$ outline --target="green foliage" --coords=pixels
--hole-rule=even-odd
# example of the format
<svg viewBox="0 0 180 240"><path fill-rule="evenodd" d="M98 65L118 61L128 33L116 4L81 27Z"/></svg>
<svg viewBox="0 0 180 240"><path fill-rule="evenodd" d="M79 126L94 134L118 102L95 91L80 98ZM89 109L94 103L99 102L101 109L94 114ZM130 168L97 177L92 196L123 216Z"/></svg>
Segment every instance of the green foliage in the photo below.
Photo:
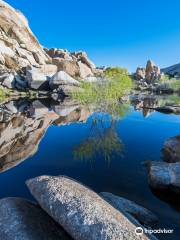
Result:
<svg viewBox="0 0 180 240"><path fill-rule="evenodd" d="M122 76L123 75L129 76L128 75L128 70L125 68L116 67L114 68L107 68L104 73L105 76L109 79L114 79Z"/></svg>
<svg viewBox="0 0 180 240"><path fill-rule="evenodd" d="M169 85L169 86L175 90L180 90L180 80L173 80L167 84Z"/></svg>
<svg viewBox="0 0 180 240"><path fill-rule="evenodd" d="M111 68L105 70L104 76L106 80L103 80L97 83L92 83L82 82L81 86L82 90L81 91L77 91L72 93L72 97L79 102L84 105L92 105L96 107L97 109L106 111L113 114L117 113L119 111L120 115L122 113L122 109L120 106L120 102L121 98L129 93L132 87L132 80L128 75L128 73L126 69L118 68Z"/></svg>
<svg viewBox="0 0 180 240"><path fill-rule="evenodd" d="M0 88L0 102L2 102L6 100L9 96L9 90L4 88Z"/></svg>
<svg viewBox="0 0 180 240"><path fill-rule="evenodd" d="M180 79L174 78L170 78L170 77L169 75L165 75L161 77L160 81L163 85L164 83L167 88L171 88L177 91L180 90Z"/></svg>
<svg viewBox="0 0 180 240"><path fill-rule="evenodd" d="M169 75L164 74L164 75L161 76L160 82L163 83L168 83L170 79Z"/></svg>
<svg viewBox="0 0 180 240"><path fill-rule="evenodd" d="M169 102L171 102L171 103L176 105L180 105L180 96L174 94L170 96L169 96L168 100L169 98Z"/></svg>
<svg viewBox="0 0 180 240"><path fill-rule="evenodd" d="M159 106L172 105L180 105L180 96L179 96L175 94L171 94L173 95L169 95L164 98L162 98L158 99L158 102Z"/></svg>

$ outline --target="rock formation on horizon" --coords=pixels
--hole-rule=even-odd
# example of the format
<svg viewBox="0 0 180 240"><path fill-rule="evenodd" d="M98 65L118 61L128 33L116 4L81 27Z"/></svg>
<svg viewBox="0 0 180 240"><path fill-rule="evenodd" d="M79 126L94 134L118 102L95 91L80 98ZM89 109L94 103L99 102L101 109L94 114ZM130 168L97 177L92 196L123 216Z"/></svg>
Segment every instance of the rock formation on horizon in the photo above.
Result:
<svg viewBox="0 0 180 240"><path fill-rule="evenodd" d="M155 65L153 61L152 60L148 60L146 66L146 68L138 67L135 74L135 79L138 80L144 80L147 84L151 84L159 80L160 80L161 76L161 71L159 67Z"/></svg>

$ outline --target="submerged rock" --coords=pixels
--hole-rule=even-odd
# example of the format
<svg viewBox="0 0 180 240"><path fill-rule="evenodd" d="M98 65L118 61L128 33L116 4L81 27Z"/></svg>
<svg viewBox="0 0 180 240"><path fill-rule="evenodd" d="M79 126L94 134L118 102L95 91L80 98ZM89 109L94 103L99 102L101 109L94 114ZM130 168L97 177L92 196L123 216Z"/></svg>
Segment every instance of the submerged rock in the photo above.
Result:
<svg viewBox="0 0 180 240"><path fill-rule="evenodd" d="M180 193L180 163L174 163L156 162L152 161L147 164L148 168L148 180L151 187L155 189L168 189L176 193Z"/></svg>
<svg viewBox="0 0 180 240"><path fill-rule="evenodd" d="M165 142L164 146L162 150L163 152L163 154L165 161L170 162L180 162L180 135L173 137L165 141Z"/></svg>
<svg viewBox="0 0 180 240"><path fill-rule="evenodd" d="M103 192L99 194L109 203L115 208L121 212L124 213L128 214L133 217L141 224L148 227L152 227L156 225L158 221L158 219L152 212L145 208L129 200L112 194L107 192Z"/></svg>
<svg viewBox="0 0 180 240"><path fill-rule="evenodd" d="M32 194L37 200L43 209L56 221L76 240L113 240L119 240L124 239L133 240L137 239L141 240L151 239L154 237L143 234L139 236L135 234L136 225L129 221L128 218L114 208L98 195L96 193L75 181L63 176L56 177L48 176L42 176L27 181L27 185Z"/></svg>
<svg viewBox="0 0 180 240"><path fill-rule="evenodd" d="M55 222L54 222L52 218L37 205L24 199L14 198L8 198L0 200L0 239L5 240L42 240L66 240L71 239L59 225Z"/></svg>

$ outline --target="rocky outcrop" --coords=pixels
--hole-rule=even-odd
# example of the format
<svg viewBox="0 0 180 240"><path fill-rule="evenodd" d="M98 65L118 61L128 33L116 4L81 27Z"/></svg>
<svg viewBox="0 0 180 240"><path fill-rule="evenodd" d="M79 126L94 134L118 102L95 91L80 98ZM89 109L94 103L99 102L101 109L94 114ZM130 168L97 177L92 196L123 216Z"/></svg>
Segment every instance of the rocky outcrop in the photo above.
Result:
<svg viewBox="0 0 180 240"><path fill-rule="evenodd" d="M141 224L147 227L152 227L156 225L158 221L158 219L152 212L145 208L129 200L122 197L117 196L107 192L100 193L100 195L110 204L115 208L121 212L125 212L124 213L129 215L129 218L133 217L137 221Z"/></svg>
<svg viewBox="0 0 180 240"><path fill-rule="evenodd" d="M160 79L161 75L160 70L160 68L154 64L151 60L148 60L146 67L146 74L145 78L147 83L152 83Z"/></svg>
<svg viewBox="0 0 180 240"><path fill-rule="evenodd" d="M161 69L161 72L165 74L169 75L173 77L180 77L180 64L177 64L173 65L169 67Z"/></svg>
<svg viewBox="0 0 180 240"><path fill-rule="evenodd" d="M94 192L81 184L66 177L61 176L57 177L49 176L42 176L27 181L27 186L32 194L44 210L70 234L73 239L78 240L101 240L108 239L106 240L125 239L131 240L142 239L144 240L149 239L154 239L154 237L143 234L140 236L135 233L135 229L137 225L133 223L125 216L114 208L98 195Z"/></svg>
<svg viewBox="0 0 180 240"><path fill-rule="evenodd" d="M71 53L66 50L65 50L53 48L51 49L45 49L46 53L52 58L52 63L58 66L58 71L63 71L70 75L72 77L76 78L80 78L85 79L86 77L93 76L96 74L96 67L93 62L89 59L86 53L81 51L77 52Z"/></svg>
<svg viewBox="0 0 180 240"><path fill-rule="evenodd" d="M11 69L18 71L25 67L29 65L33 65L38 66L46 63L50 59L43 49L34 35L30 29L27 20L22 13L14 9L8 4L1 0L0 3L0 68L2 69L6 68Z"/></svg>
<svg viewBox="0 0 180 240"><path fill-rule="evenodd" d="M3 1L1 0L0 3L0 84L6 88L22 90L32 89L37 90L50 91L49 81L53 75L60 71L63 71L69 75L69 77L85 79L87 77L93 77L98 71L92 61L88 58L86 53L81 51L73 53L69 53L67 50L57 49L43 49L30 29L26 18L18 11L14 9ZM73 91L73 87L67 83L59 90L67 95Z"/></svg>
<svg viewBox="0 0 180 240"><path fill-rule="evenodd" d="M74 86L78 86L76 87L80 86L80 83L76 80L74 79L65 72L64 71L60 71L58 72L50 79L49 83L50 87L52 90L56 89L61 88L61 86L65 85Z"/></svg>
<svg viewBox="0 0 180 240"><path fill-rule="evenodd" d="M54 220L47 215L38 205L23 199L17 198L8 198L0 200L0 238L4 240L16 240L14 239L23 240L38 240L42 239L51 240L69 240L71 239L59 225L53 221Z"/></svg>
<svg viewBox="0 0 180 240"><path fill-rule="evenodd" d="M172 163L176 162L180 162L180 135L173 137L165 141L163 149L162 148L163 154L165 161Z"/></svg>
<svg viewBox="0 0 180 240"><path fill-rule="evenodd" d="M136 71L135 76L136 80L140 80L145 79L146 73L146 69L141 67L138 67Z"/></svg>
<svg viewBox="0 0 180 240"><path fill-rule="evenodd" d="M148 60L146 66L146 68L142 68L138 67L136 71L135 77L137 81L138 80L144 81L148 84L151 84L156 82L160 80L161 76L161 72L159 67L154 64L151 60Z"/></svg>
<svg viewBox="0 0 180 240"><path fill-rule="evenodd" d="M26 68L26 80L29 87L29 88L37 90L49 90L49 81L54 74L56 74L57 70L57 66L56 65L52 65L48 64L50 65L43 65L39 67L34 67L30 66Z"/></svg>
<svg viewBox="0 0 180 240"><path fill-rule="evenodd" d="M168 190L179 194L180 192L180 163L169 163L152 161L147 164L148 170L148 180L151 187L155 189Z"/></svg>

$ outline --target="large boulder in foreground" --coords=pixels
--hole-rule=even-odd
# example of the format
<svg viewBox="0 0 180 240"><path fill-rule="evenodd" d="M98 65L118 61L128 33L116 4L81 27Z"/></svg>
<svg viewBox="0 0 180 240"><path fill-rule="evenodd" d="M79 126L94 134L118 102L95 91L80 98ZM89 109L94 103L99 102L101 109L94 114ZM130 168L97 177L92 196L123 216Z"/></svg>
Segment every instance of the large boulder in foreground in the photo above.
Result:
<svg viewBox="0 0 180 240"><path fill-rule="evenodd" d="M173 163L157 162L151 161L150 163L149 161L147 165L148 169L148 181L150 185L153 189L171 190L171 191L176 193L180 193L180 163Z"/></svg>
<svg viewBox="0 0 180 240"><path fill-rule="evenodd" d="M165 142L163 149L162 149L165 161L170 162L180 162L180 135L170 138L166 141Z"/></svg>
<svg viewBox="0 0 180 240"><path fill-rule="evenodd" d="M102 192L100 195L110 204L115 208L121 212L128 214L133 217L141 224L148 227L152 227L156 225L158 221L158 219L152 212L145 208L129 200L122 197L117 196L111 193L106 192Z"/></svg>
<svg viewBox="0 0 180 240"><path fill-rule="evenodd" d="M135 235L135 230L136 226L122 214L119 212L93 191L75 181L63 176L56 177L50 176L41 176L27 181L27 185L33 195L45 211L56 221L71 235L74 240L117 240L126 239L130 240L143 239L149 239L153 236L147 236L143 234L140 236Z"/></svg>
<svg viewBox="0 0 180 240"><path fill-rule="evenodd" d="M54 222L52 218L37 205L33 203L23 199L15 198L8 198L0 200L0 239L7 240L42 240L40 239L49 240L66 240L71 239L59 225L55 222Z"/></svg>
<svg viewBox="0 0 180 240"><path fill-rule="evenodd" d="M6 68L16 70L18 70L29 65L34 65L38 66L40 64L45 64L50 59L43 49L29 27L27 20L21 12L14 9L8 4L1 0L0 3L0 68Z"/></svg>

